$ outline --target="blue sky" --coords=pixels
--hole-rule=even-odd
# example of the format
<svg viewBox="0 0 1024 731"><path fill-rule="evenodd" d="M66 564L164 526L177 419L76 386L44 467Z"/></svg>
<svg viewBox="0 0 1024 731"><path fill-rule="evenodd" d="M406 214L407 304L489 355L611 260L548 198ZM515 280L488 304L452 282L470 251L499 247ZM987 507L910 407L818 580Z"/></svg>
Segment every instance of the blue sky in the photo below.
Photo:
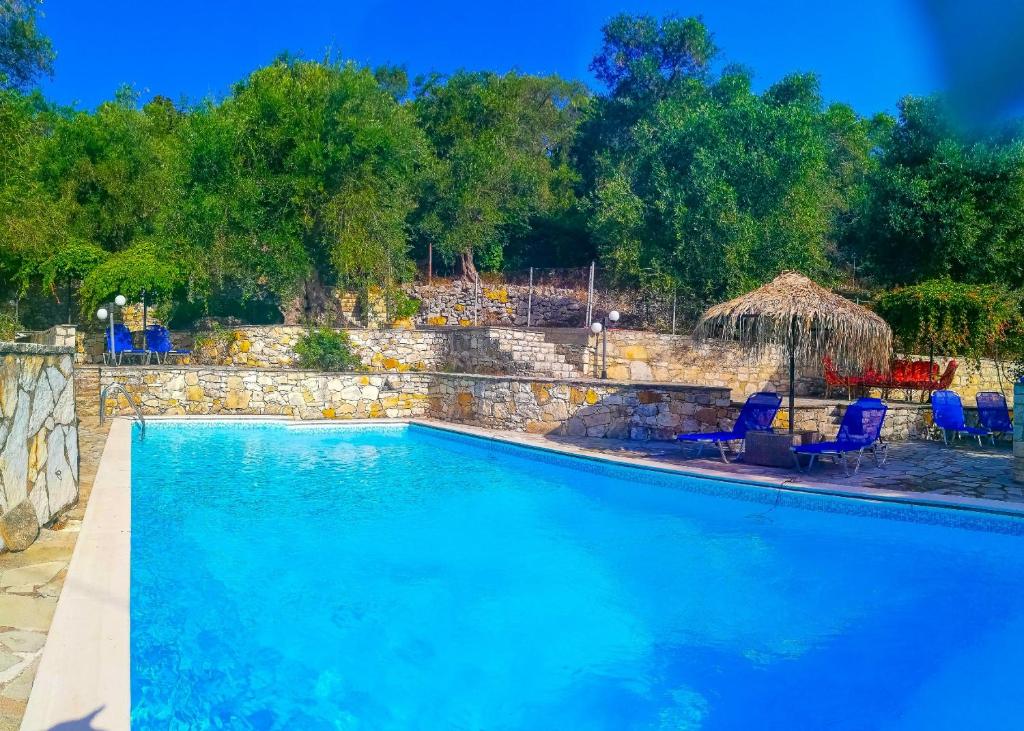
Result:
<svg viewBox="0 0 1024 731"><path fill-rule="evenodd" d="M859 2L704 0L697 2L632 2L628 0L577 2L521 0L510 3L437 1L333 2L326 0L248 0L152 2L46 0L42 25L58 52L55 77L43 87L53 100L89 108L110 97L120 84L133 84L146 98L155 93L193 100L229 92L231 84L286 50L320 58L330 48L338 56L373 65L388 63L406 64L412 75L433 70L449 72L459 68L554 72L595 85L587 67L600 44L601 24L618 12L703 16L723 51L723 60L751 66L760 89L791 71L817 71L827 101L847 101L860 112L892 111L902 95L930 93L940 86L928 25L912 0L863 0Z"/></svg>

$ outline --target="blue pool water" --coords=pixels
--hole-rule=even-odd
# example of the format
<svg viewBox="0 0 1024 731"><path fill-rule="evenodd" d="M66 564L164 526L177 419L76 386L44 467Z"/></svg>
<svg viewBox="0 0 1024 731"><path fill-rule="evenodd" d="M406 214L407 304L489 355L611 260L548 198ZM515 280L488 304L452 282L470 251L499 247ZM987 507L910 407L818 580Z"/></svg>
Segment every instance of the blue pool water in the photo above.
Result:
<svg viewBox="0 0 1024 731"><path fill-rule="evenodd" d="M859 730L1020 729L1024 718L1024 530L1007 519L993 532L922 522L959 520L955 512L899 508L919 522L850 514L850 506L876 504L832 498L801 499L808 508L794 507L792 495L547 455L448 435L423 427L333 429L160 423L133 445L132 566L132 689L134 729L798 729Z"/></svg>

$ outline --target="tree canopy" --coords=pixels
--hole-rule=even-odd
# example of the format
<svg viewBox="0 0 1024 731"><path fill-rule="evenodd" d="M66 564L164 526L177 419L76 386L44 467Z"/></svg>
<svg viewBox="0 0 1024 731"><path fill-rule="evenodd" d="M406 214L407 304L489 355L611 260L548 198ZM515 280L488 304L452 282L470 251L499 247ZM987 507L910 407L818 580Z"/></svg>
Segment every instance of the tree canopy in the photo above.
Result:
<svg viewBox="0 0 1024 731"><path fill-rule="evenodd" d="M608 21L591 67L600 88L553 76L469 70L410 79L404 68L284 56L246 75L223 98L176 102L158 95L145 103L127 86L91 111L50 104L32 85L52 71L53 47L39 31L37 0L0 0L0 297L20 300L42 326L68 295L85 309L119 292L164 298L192 316L258 311L289 320L329 320L334 288L360 292L382 289L389 303L431 249L445 272L499 271L530 266L579 266L594 258L621 285L670 292L695 308L747 291L792 268L828 285L854 285L874 291L902 288L876 306L914 331L956 333L959 319L938 326L917 310L915 285L968 311L982 323L992 318L967 306L976 299L1018 308L1024 283L1024 131L1019 120L963 130L941 96L905 98L895 117L860 115L843 103L825 103L814 73L798 73L759 85L752 70L723 63L715 37L700 18L621 15ZM990 336L975 334L949 347L975 353Z"/></svg>

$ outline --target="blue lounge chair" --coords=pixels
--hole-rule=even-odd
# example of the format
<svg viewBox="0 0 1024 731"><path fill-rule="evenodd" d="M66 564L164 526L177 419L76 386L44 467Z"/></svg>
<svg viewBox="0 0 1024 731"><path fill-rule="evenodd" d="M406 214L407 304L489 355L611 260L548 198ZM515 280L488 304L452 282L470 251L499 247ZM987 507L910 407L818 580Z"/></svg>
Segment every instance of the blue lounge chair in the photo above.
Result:
<svg viewBox="0 0 1024 731"><path fill-rule="evenodd" d="M104 363L109 363L113 365L120 365L125 356L138 356L143 362L148 363L150 353L145 349L135 348L132 334L126 325L118 323L113 325L113 345L111 341L111 333L108 327L105 332L106 351L103 355Z"/></svg>
<svg viewBox="0 0 1024 731"><path fill-rule="evenodd" d="M970 427L965 424L965 418L961 400L958 394L949 390L941 390L933 393L931 397L934 424L941 432L944 443L949 445L948 432L952 432L957 437L966 434L977 439L979 446L982 446L982 437L993 435L988 427Z"/></svg>
<svg viewBox="0 0 1024 731"><path fill-rule="evenodd" d="M191 354L191 350L185 349L175 349L173 348L169 332L165 326L157 324L147 326L145 335L147 348L156 356L158 362L166 362L168 355L187 356Z"/></svg>
<svg viewBox="0 0 1024 731"><path fill-rule="evenodd" d="M976 401L980 426L988 429L992 434L993 445L997 436L1002 436L1013 433L1013 428L1007 403L1003 394L998 392L979 392L976 397Z"/></svg>
<svg viewBox="0 0 1024 731"><path fill-rule="evenodd" d="M722 460L728 464L725 446L729 442L744 441L747 431L769 431L781 404L782 399L777 393L767 392L759 392L748 397L731 431L680 434L676 437L679 441L698 444L699 448L696 456L700 457L706 444L713 444L718 447Z"/></svg>
<svg viewBox="0 0 1024 731"><path fill-rule="evenodd" d="M853 471L855 475L859 469L865 451L871 451L877 466L883 465L887 456L887 445L881 441L881 431L888 407L878 398L862 398L848 406L841 422L837 436L834 440L792 447L797 468L800 468L799 455L810 455L806 471L810 471L817 457L822 456L831 456L835 462L842 458L845 474L849 477L849 454L857 453L857 460Z"/></svg>

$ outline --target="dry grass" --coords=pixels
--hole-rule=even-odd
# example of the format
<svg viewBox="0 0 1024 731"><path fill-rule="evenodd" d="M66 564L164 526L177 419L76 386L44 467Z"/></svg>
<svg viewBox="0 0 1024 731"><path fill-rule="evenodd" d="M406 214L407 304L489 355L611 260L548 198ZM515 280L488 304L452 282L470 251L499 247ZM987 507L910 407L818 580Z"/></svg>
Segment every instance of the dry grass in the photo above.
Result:
<svg viewBox="0 0 1024 731"><path fill-rule="evenodd" d="M887 323L874 312L823 288L798 272L785 272L771 282L754 291L711 308L701 317L694 332L696 339L714 338L738 341L752 349L757 356L777 346L783 346L788 354L791 348L799 362L815 362L827 355L842 369L858 370L870 365L882 370L887 367L892 353L892 332Z"/></svg>

